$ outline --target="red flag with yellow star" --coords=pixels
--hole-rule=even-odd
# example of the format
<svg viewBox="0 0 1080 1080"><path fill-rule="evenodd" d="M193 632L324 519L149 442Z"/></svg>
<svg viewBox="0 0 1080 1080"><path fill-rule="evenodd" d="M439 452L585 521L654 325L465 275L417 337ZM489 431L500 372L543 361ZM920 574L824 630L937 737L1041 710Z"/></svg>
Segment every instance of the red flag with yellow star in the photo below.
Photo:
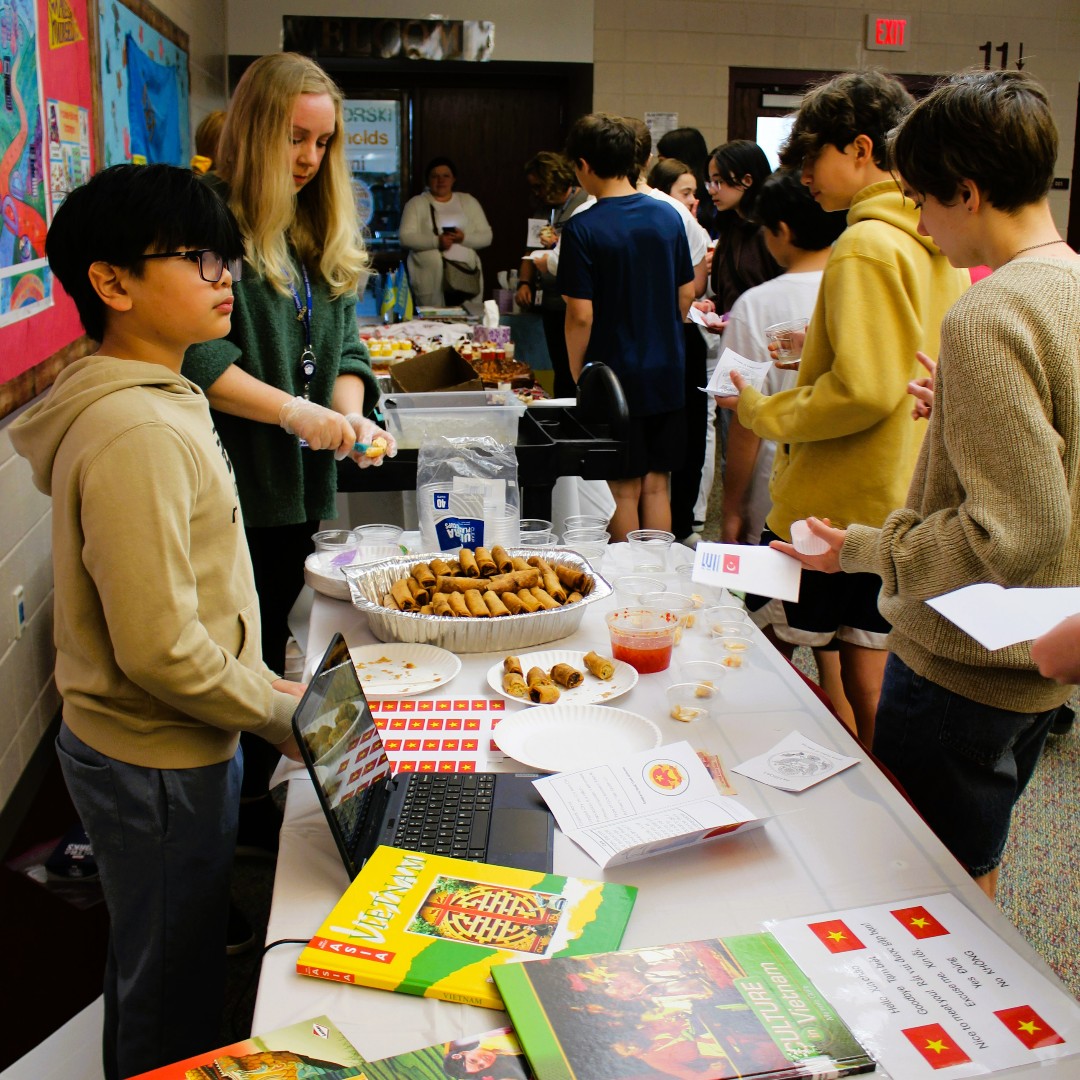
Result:
<svg viewBox="0 0 1080 1080"><path fill-rule="evenodd" d="M920 906L892 910L891 914L918 940L946 935L950 932L924 907Z"/></svg>
<svg viewBox="0 0 1080 1080"><path fill-rule="evenodd" d="M825 946L832 954L864 949L866 947L847 926L842 920L836 919L822 922L808 924L808 928Z"/></svg>
<svg viewBox="0 0 1080 1080"><path fill-rule="evenodd" d="M910 1041L912 1045L930 1065L935 1070L969 1062L970 1058L946 1032L942 1026L937 1024L930 1024L902 1030L902 1034Z"/></svg>
<svg viewBox="0 0 1080 1080"><path fill-rule="evenodd" d="M1003 1022L1010 1032L1030 1050L1065 1043L1064 1039L1029 1006L1026 1005L994 1012L996 1016Z"/></svg>

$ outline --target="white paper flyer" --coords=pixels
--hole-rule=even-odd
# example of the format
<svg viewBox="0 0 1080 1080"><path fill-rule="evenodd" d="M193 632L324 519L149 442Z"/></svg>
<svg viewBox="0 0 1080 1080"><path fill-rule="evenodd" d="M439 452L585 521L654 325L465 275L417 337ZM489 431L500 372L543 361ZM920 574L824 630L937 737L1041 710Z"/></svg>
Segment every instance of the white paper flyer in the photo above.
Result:
<svg viewBox="0 0 1080 1080"><path fill-rule="evenodd" d="M720 794L712 777L688 743L684 741L633 754L617 762L573 772L558 773L533 782L564 833L604 868L629 862L704 842L739 829L748 829L764 823L735 799Z"/></svg>
<svg viewBox="0 0 1080 1080"><path fill-rule="evenodd" d="M1080 1053L1080 1005L1047 981L950 893L765 924L862 1042L895 1080L937 1077L971 1077Z"/></svg>

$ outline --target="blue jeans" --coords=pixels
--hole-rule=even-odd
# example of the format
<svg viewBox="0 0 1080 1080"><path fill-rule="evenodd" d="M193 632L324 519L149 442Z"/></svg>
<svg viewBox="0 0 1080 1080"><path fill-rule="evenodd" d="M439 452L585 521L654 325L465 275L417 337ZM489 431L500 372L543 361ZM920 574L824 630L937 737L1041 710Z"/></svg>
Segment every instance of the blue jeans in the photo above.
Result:
<svg viewBox="0 0 1080 1080"><path fill-rule="evenodd" d="M910 670L895 654L888 656L875 723L873 752L904 787L913 804L936 835L975 878L986 874L998 866L1006 843L1012 810L1035 769L1056 709L1040 713L1020 713L981 704L950 691Z"/></svg>
<svg viewBox="0 0 1080 1080"><path fill-rule="evenodd" d="M110 939L105 971L103 1061L106 1080L117 1080L215 1048L219 1043L226 956L225 951L231 865L234 851L243 756L209 767L173 770L141 767L123 763L92 750L63 725L55 742L66 784L93 849L110 918Z"/></svg>

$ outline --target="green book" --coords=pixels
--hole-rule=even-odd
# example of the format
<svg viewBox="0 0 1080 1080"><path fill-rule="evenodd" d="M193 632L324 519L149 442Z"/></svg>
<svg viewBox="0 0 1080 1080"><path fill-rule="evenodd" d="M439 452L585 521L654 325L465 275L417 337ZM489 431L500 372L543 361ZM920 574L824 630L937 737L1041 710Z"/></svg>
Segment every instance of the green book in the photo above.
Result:
<svg viewBox="0 0 1080 1080"><path fill-rule="evenodd" d="M770 933L755 934L598 954L541 960L492 969L495 980L537 1080L637 1080L644 1075L693 1076L699 1080L787 1080L799 1077L844 1076L873 1071L876 1064L833 1009Z"/></svg>

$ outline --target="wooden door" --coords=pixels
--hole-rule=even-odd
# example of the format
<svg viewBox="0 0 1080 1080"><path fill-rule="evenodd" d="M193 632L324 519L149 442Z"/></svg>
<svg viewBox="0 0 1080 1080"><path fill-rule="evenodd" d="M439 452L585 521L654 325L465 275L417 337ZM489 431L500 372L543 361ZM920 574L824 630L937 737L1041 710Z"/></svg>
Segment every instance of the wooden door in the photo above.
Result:
<svg viewBox="0 0 1080 1080"><path fill-rule="evenodd" d="M539 150L561 150L565 136L563 94L557 89L529 84L495 89L476 87L419 87L413 94L412 196L423 190L425 164L433 157L446 156L455 163L458 173L456 188L477 198L493 228L492 246L480 252L484 275L486 300L497 286L497 271L516 269L525 250L526 220L533 211L523 171L524 164Z"/></svg>

